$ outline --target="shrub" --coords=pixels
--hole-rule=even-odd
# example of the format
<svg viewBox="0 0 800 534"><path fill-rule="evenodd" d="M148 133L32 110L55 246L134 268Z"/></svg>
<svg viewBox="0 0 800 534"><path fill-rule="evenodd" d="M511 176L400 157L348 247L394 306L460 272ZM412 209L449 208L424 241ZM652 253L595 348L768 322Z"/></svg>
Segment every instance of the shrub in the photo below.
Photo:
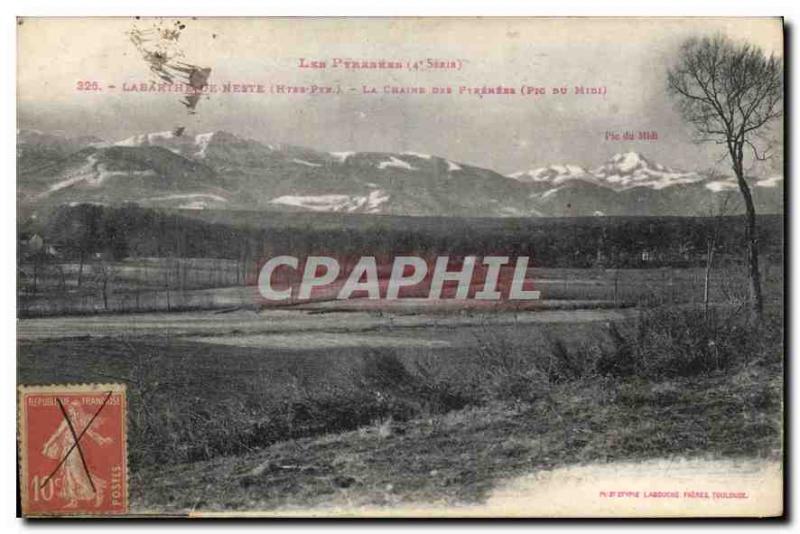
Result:
<svg viewBox="0 0 800 534"><path fill-rule="evenodd" d="M610 348L603 348L596 363L598 374L622 377L634 376L654 380L675 377L687 377L732 369L738 366L759 361L776 362L775 358L781 358L782 352L779 330L772 319L758 324L750 323L744 314L737 311L727 313L714 308L707 314L698 309L668 307L642 311L632 328L625 329L611 322L609 328Z"/></svg>
<svg viewBox="0 0 800 534"><path fill-rule="evenodd" d="M362 357L362 368L355 380L357 388L370 392L378 404L386 407L386 413L397 419L403 420L415 415L424 414L441 413L473 404L475 399L469 388L459 388L450 377L443 373L435 356L427 354L412 361L410 366L406 366L396 353L375 351Z"/></svg>
<svg viewBox="0 0 800 534"><path fill-rule="evenodd" d="M632 323L609 323L606 340L575 346L559 338L548 338L544 344L538 334L510 338L497 329L483 329L472 348L461 354L457 365L445 365L447 355L426 351L413 355L390 350L378 350L365 354L342 383L313 384L306 380L302 365L292 372L292 394L281 397L266 394L258 387L233 388L220 398L201 401L189 376L166 382L162 375L167 356L128 347L136 362L126 379L129 384L131 466L174 463L209 459L218 455L239 453L285 440L353 430L383 421L400 421L498 402L529 403L557 398L560 392L590 390L610 394L619 383L625 402L658 404L676 399L654 389L654 383L665 384L666 379L724 372L745 377L759 365L780 365L783 357L781 315L769 316L760 324L750 324L743 314L713 310L707 317L700 309L664 308L643 311Z"/></svg>
<svg viewBox="0 0 800 534"><path fill-rule="evenodd" d="M550 339L550 351L547 356L546 370L548 381L554 384L578 380L595 374L595 362L597 358L591 346L583 345L574 350L570 350L566 343L560 338Z"/></svg>
<svg viewBox="0 0 800 534"><path fill-rule="evenodd" d="M512 341L486 328L477 338L473 357L475 386L483 402L494 400L524 402L532 402L540 398L548 391L549 385L548 376L538 361L540 355L536 349Z"/></svg>

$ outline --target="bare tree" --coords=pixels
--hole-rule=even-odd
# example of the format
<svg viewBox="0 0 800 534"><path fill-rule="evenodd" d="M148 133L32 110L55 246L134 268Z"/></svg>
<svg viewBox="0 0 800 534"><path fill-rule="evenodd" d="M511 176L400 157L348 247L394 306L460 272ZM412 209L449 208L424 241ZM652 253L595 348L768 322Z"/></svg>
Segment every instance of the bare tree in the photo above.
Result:
<svg viewBox="0 0 800 534"><path fill-rule="evenodd" d="M758 257L758 243L755 208L744 165L746 146L755 160L766 160L770 155L757 147L757 141L769 128L771 123L783 116L783 60L773 55L766 56L761 49L746 43L738 44L723 36L688 39L682 46L678 62L668 71L668 90L676 98L683 117L699 135L699 141L711 141L724 146L745 205L746 217L745 235L747 247L747 260L751 314L760 319L763 307Z"/></svg>
<svg viewBox="0 0 800 534"><path fill-rule="evenodd" d="M103 306L105 311L109 311L109 297L113 288L114 282L118 274L116 267L111 260L101 255L96 262L92 264L92 270L95 281L100 290L103 301Z"/></svg>

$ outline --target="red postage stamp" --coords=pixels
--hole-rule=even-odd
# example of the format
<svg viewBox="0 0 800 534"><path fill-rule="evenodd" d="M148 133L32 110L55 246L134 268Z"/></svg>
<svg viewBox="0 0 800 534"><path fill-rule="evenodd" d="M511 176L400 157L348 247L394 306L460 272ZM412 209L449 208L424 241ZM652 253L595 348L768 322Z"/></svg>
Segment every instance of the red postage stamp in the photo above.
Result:
<svg viewBox="0 0 800 534"><path fill-rule="evenodd" d="M125 514L128 508L126 402L125 386L117 384L89 384L79 385L19 386L19 425L20 489L23 516L57 515L96 515Z"/></svg>

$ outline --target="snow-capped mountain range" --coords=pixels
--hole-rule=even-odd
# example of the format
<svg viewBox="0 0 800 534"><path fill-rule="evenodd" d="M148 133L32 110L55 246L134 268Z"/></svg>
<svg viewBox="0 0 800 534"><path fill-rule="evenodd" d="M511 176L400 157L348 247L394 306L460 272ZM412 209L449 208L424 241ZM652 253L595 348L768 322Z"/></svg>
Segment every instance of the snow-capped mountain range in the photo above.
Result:
<svg viewBox="0 0 800 534"><path fill-rule="evenodd" d="M19 203L21 211L35 210L39 207L86 202L109 204L132 202L151 207L197 209L294 210L406 215L481 216L696 215L708 214L724 193L737 190L736 182L729 178L709 177L697 172L678 171L651 161L635 151L617 154L590 170L576 165L551 165L505 176L490 170L422 153L327 152L290 145L266 144L222 131L192 134L180 130L137 135L112 143L92 137L74 138L20 129L17 142ZM758 209L765 214L782 211L783 185L781 175L751 179Z"/></svg>
<svg viewBox="0 0 800 534"><path fill-rule="evenodd" d="M714 192L738 188L733 178L721 180L712 180L698 172L678 171L653 162L637 152L626 152L613 155L606 163L592 170L588 170L578 165L554 165L510 174L509 177L525 182L558 186L573 180L580 180L599 185L618 191L638 187L645 187L658 190L674 186L701 183L708 189ZM784 178L781 176L773 176L755 181L754 185L761 187L775 187Z"/></svg>

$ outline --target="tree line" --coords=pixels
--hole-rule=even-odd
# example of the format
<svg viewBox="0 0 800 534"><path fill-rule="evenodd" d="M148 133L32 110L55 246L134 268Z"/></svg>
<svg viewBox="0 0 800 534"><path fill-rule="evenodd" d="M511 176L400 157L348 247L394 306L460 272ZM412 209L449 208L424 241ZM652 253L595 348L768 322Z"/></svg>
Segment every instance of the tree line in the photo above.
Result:
<svg viewBox="0 0 800 534"><path fill-rule="evenodd" d="M280 254L349 256L360 255L392 256L402 254L433 255L486 255L531 256L535 265L543 267L674 267L704 265L710 235L714 235L716 256L721 261L738 261L745 243L741 217L605 217L566 219L451 219L409 224L405 218L382 219L379 224L346 225L320 228L313 226L313 216L304 220L271 218L268 224L231 225L130 205L115 207L85 204L58 208L42 221L29 221L20 227L20 236L41 235L61 259L82 263L97 257L114 260L136 257L197 258L231 259L245 263ZM759 238L762 249L773 261L782 261L783 221L781 216L760 216Z"/></svg>

